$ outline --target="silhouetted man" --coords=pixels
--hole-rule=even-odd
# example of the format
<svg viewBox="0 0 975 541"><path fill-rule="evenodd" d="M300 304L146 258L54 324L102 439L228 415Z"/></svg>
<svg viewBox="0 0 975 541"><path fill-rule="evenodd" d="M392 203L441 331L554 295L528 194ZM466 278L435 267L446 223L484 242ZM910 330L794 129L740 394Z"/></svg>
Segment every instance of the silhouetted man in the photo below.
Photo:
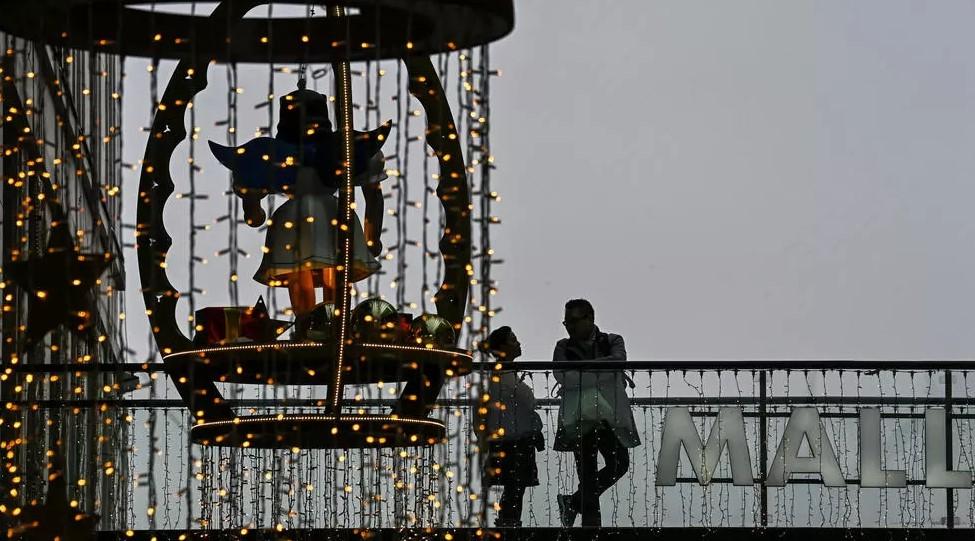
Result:
<svg viewBox="0 0 975 541"><path fill-rule="evenodd" d="M560 385L561 403L554 450L573 452L580 484L575 493L557 495L562 526L571 527L578 513L582 512L582 526L601 526L599 496L618 481L627 472L629 461L628 449L640 444L625 388L628 379L622 370L560 369L553 372ZM552 361L626 361L626 353L623 338L619 335L601 332L594 322L594 308L586 299L573 299L566 303L563 323L569 336L556 344ZM597 461L597 454L603 455L605 465L600 471Z"/></svg>

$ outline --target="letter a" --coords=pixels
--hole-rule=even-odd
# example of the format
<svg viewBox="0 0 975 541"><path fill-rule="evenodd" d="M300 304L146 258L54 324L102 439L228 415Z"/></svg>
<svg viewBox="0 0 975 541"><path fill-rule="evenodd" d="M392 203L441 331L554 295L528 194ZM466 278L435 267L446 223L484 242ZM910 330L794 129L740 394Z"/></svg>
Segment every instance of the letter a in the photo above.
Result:
<svg viewBox="0 0 975 541"><path fill-rule="evenodd" d="M840 470L836 456L828 439L816 408L808 407L800 407L793 410L785 428L780 444L769 469L766 486L784 486L793 473L813 473L820 474L824 485L836 487L845 486L845 480ZM812 457L798 457L803 438L807 438Z"/></svg>

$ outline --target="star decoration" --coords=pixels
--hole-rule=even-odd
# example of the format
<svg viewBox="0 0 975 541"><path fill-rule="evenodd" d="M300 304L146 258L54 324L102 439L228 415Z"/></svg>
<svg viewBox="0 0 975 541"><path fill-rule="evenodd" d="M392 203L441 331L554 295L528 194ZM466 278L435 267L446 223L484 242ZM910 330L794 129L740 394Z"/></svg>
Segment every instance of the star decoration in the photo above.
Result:
<svg viewBox="0 0 975 541"><path fill-rule="evenodd" d="M68 324L71 331L82 336L93 324L93 301L91 290L112 259L111 254L82 254L76 249L66 220L62 218L53 221L46 251L42 256L9 263L5 270L7 275L29 294L25 346L29 348L42 340L47 333L63 324Z"/></svg>
<svg viewBox="0 0 975 541"><path fill-rule="evenodd" d="M11 528L6 532L8 540L18 538L27 541L88 541L95 538L95 528L98 519L97 515L88 515L71 506L67 497L67 488L63 472L52 468L49 477L47 496L44 505L37 505L26 507L20 516L21 520L20 524Z"/></svg>

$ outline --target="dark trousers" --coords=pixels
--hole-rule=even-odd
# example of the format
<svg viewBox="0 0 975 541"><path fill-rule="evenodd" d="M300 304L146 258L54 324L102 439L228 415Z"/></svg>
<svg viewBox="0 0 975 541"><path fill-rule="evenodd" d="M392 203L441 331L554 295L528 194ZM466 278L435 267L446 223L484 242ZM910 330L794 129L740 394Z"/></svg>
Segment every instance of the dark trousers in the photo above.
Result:
<svg viewBox="0 0 975 541"><path fill-rule="evenodd" d="M571 505L582 514L582 526L601 526L601 519L599 501L600 495L615 484L626 473L629 463L628 450L620 442L611 428L604 425L583 436L574 452L579 483L578 489L572 496ZM602 454L605 464L602 469L598 469L597 455Z"/></svg>
<svg viewBox="0 0 975 541"><path fill-rule="evenodd" d="M512 525L516 523L520 524L523 504L523 497L526 490L526 486L516 485L504 485L504 489L500 501L500 509L497 516L497 523L500 525Z"/></svg>

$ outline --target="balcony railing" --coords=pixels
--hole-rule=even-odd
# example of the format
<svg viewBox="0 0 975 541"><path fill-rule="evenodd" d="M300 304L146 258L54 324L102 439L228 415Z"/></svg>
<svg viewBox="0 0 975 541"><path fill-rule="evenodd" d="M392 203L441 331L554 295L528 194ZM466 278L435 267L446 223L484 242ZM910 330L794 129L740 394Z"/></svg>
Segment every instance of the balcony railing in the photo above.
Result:
<svg viewBox="0 0 975 541"><path fill-rule="evenodd" d="M624 370L634 384L627 392L642 445L629 450L629 471L602 498L602 524L615 527L924 528L972 527L975 520L971 473L975 466L975 363L967 361L762 361L647 361L564 363L516 362L519 374L534 390L548 446L536 455L540 485L526 491L523 521L527 527L560 527L556 496L574 491L577 484L573 454L552 450L560 405L552 370ZM493 363L482 363L477 373L447 385L433 415L447 421L448 441L430 448L331 451L319 450L266 451L188 446L189 414L160 373L151 396L148 388L120 397L31 402L40 409L67 409L108 405L131 414L133 454L127 523L134 529L346 528L471 527L493 524L499 488L483 489L472 411L481 381L490 376ZM252 411L312 411L324 398L323 389L243 385L225 392L234 407ZM399 390L389 385L348 389L347 409L382 410ZM695 437L704 448L713 432L729 441L714 465L697 454L698 469L691 467ZM664 438L683 440L675 471L660 466L670 452L661 445ZM815 448L818 460L801 463L827 473L786 473ZM718 419L733 419L740 413L742 429L719 423ZM156 372L158 365L126 365L124 369ZM773 476L775 467L783 467L784 487ZM56 369L24 366L19 371L50 372ZM747 456L748 471L742 474L741 456ZM840 479L831 468L834 456Z"/></svg>

